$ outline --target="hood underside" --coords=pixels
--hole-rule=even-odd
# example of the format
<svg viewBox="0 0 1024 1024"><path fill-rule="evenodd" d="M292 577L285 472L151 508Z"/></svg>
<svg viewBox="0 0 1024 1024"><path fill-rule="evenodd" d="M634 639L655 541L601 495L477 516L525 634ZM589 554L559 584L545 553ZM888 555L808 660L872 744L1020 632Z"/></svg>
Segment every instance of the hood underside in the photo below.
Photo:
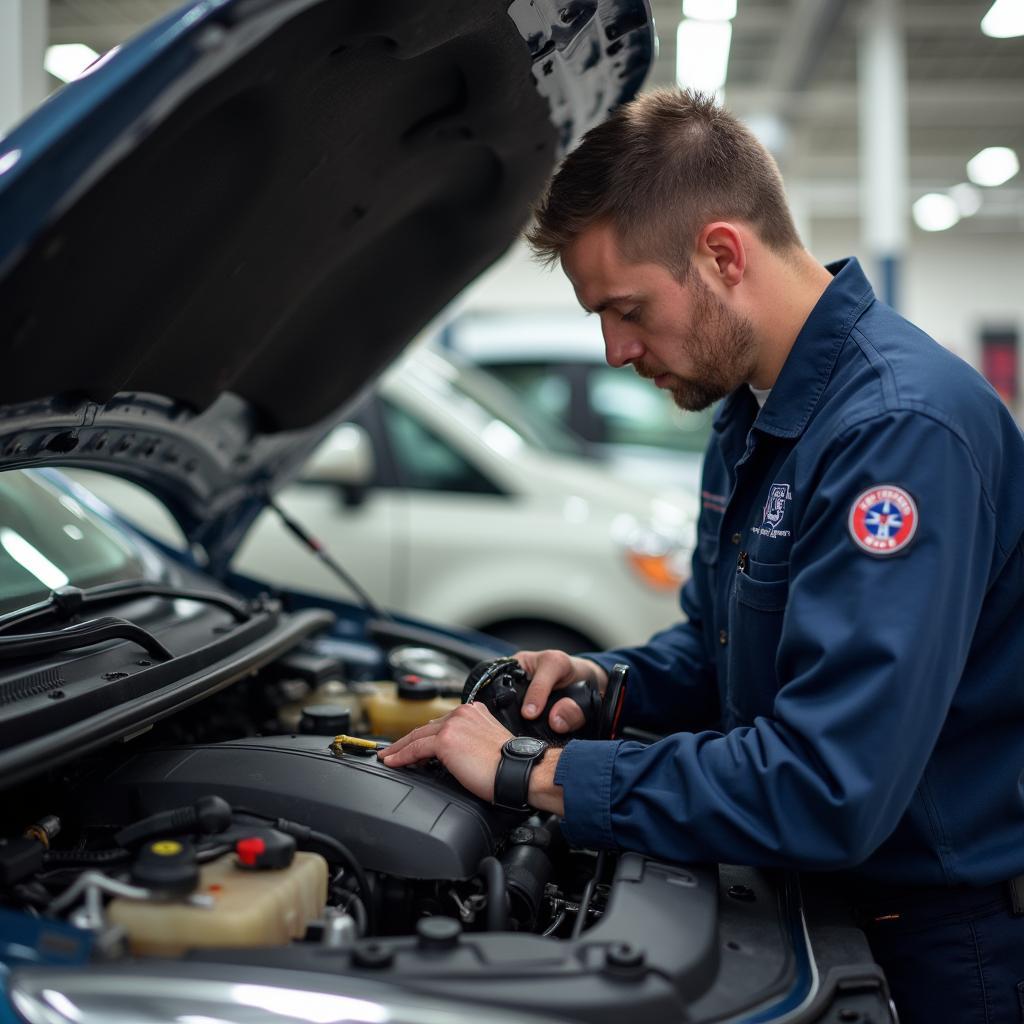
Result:
<svg viewBox="0 0 1024 1024"><path fill-rule="evenodd" d="M348 403L444 305L509 246L560 154L639 86L652 57L652 30L644 0L590 0L557 6L541 0L388 0L207 0L172 15L66 88L0 144L0 336L6 370L0 379L0 467L71 463L111 471L142 483L167 501L193 539L218 546L237 527L240 510L288 476Z"/></svg>

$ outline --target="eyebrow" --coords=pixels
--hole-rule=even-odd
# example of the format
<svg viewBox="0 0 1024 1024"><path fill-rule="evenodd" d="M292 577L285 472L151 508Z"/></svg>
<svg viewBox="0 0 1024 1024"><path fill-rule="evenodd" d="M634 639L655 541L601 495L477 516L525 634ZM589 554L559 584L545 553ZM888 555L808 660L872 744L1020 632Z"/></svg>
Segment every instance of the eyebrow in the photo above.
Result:
<svg viewBox="0 0 1024 1024"><path fill-rule="evenodd" d="M615 295L606 297L592 308L588 308L581 300L580 304L586 313L601 313L610 306L616 304L634 300L638 296L634 293Z"/></svg>

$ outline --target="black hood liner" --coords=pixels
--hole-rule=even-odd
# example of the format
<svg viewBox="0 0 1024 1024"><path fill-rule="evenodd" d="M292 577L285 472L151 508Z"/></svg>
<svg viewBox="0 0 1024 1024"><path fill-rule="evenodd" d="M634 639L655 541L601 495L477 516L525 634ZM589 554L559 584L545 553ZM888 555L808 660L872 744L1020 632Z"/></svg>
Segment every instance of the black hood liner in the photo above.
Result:
<svg viewBox="0 0 1024 1024"><path fill-rule="evenodd" d="M258 433L303 428L325 417L361 389L437 311L501 253L520 228L553 163L556 141L547 106L530 75L526 45L501 0L337 2L306 8L189 96L43 232L0 285L0 334L5 352L0 401L4 406L59 394L104 403L120 391L164 395L199 413L227 390L251 404Z"/></svg>

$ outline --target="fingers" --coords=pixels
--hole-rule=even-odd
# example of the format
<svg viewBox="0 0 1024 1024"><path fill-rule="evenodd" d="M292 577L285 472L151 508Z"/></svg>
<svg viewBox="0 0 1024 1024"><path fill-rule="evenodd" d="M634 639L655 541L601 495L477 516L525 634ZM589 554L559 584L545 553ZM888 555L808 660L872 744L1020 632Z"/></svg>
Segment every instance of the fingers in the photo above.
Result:
<svg viewBox="0 0 1024 1024"><path fill-rule="evenodd" d="M438 736L437 732L426 734L414 739L412 733L402 738L407 742L396 752L394 743L378 757L387 767L402 767L418 763L437 756Z"/></svg>
<svg viewBox="0 0 1024 1024"><path fill-rule="evenodd" d="M585 716L579 705L570 698L566 697L556 702L549 716L549 723L554 731L560 733L568 732L581 728L585 723Z"/></svg>
<svg viewBox="0 0 1024 1024"><path fill-rule="evenodd" d="M568 655L560 651L549 650L538 652L518 652L516 657L527 673L533 675L523 700L522 713L525 718L534 719L541 713L553 689L572 681L572 663Z"/></svg>
<svg viewBox="0 0 1024 1024"><path fill-rule="evenodd" d="M445 715L411 731L389 745L384 753L387 757L401 752L407 746L426 736L433 735L439 730L447 715Z"/></svg>
<svg viewBox="0 0 1024 1024"><path fill-rule="evenodd" d="M450 730L453 719L465 719L478 720L482 718L493 728L504 731L483 704L476 703L468 705L461 705L450 712L415 729L392 743L378 755L380 761L390 767L399 767L441 756L442 732L446 727Z"/></svg>

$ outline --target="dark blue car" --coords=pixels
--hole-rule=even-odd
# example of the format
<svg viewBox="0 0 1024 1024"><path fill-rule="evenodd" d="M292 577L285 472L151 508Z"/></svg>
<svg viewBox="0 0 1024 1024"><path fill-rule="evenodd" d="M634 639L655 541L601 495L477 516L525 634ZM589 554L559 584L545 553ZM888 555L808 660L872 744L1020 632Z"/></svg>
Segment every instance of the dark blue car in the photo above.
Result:
<svg viewBox="0 0 1024 1024"><path fill-rule="evenodd" d="M390 771L373 757L387 726L457 704L473 664L503 654L490 639L396 618L366 602L345 607L278 592L228 573L230 557L252 522L371 380L440 309L511 244L559 156L641 84L653 56L654 32L645 0L363 0L201 0L166 19L70 84L0 144L0 795L0 1023L229 1022L693 1021L891 1021L883 980L858 930L821 901L804 901L794 879L735 866L689 865L570 849L554 817L502 810L469 796L439 767ZM187 544L175 551L136 531L57 471L69 466L110 472L151 491L177 519Z"/></svg>

